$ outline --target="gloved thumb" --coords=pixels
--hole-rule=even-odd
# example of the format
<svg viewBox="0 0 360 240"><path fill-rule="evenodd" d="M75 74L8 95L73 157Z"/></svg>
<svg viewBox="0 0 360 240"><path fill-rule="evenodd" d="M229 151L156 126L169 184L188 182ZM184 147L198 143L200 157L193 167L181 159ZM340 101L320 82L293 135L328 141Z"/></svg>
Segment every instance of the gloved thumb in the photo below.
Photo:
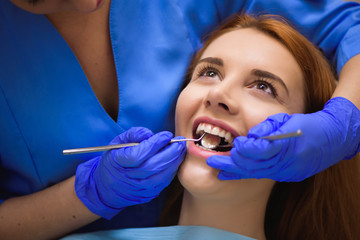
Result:
<svg viewBox="0 0 360 240"><path fill-rule="evenodd" d="M113 157L119 165L126 167L136 167L140 166L143 162L156 154L164 147L169 143L173 135L171 132L164 131L158 133L143 141L137 146L129 147L114 150L110 151Z"/></svg>
<svg viewBox="0 0 360 240"><path fill-rule="evenodd" d="M290 117L288 114L284 113L280 113L268 117L266 120L258 124L249 130L247 137L250 138L257 138L269 135L273 133L279 129Z"/></svg>
<svg viewBox="0 0 360 240"><path fill-rule="evenodd" d="M154 134L152 131L146 128L142 127L133 127L128 130L115 137L110 143L110 145L125 143L136 142L141 142L153 136Z"/></svg>

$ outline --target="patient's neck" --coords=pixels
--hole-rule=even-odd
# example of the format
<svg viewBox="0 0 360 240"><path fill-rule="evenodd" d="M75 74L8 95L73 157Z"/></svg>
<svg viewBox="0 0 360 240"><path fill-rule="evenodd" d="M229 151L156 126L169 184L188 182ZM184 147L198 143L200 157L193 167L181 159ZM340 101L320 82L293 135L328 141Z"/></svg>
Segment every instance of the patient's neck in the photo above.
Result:
<svg viewBox="0 0 360 240"><path fill-rule="evenodd" d="M185 190L180 214L179 225L195 225L208 226L240 234L260 240L266 239L264 231L264 222L266 206L268 198L253 199L253 201L241 202L234 200L223 201L218 199L216 200L204 198L197 198L193 196Z"/></svg>

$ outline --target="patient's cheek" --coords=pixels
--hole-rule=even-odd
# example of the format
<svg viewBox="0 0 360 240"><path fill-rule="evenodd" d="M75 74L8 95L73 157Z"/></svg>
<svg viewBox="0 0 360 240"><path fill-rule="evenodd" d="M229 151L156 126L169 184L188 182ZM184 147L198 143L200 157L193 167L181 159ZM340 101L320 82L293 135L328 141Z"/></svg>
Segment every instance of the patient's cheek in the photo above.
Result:
<svg viewBox="0 0 360 240"><path fill-rule="evenodd" d="M263 105L255 104L247 104L244 108L244 112L246 112L247 113L243 115L243 119L245 124L245 131L247 132L253 127L266 120L269 116L280 113L290 113L288 109L287 110L284 106L278 105L271 105L261 104Z"/></svg>

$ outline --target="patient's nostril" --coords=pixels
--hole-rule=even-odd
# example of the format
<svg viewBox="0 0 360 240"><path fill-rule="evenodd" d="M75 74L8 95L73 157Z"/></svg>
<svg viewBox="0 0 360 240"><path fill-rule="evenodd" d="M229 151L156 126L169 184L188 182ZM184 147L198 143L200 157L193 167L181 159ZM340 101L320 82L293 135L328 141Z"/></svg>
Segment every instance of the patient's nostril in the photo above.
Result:
<svg viewBox="0 0 360 240"><path fill-rule="evenodd" d="M205 102L205 106L208 107L211 105L210 101L208 100Z"/></svg>
<svg viewBox="0 0 360 240"><path fill-rule="evenodd" d="M229 108L226 104L222 103L219 103L219 106L223 108L228 111L229 109Z"/></svg>

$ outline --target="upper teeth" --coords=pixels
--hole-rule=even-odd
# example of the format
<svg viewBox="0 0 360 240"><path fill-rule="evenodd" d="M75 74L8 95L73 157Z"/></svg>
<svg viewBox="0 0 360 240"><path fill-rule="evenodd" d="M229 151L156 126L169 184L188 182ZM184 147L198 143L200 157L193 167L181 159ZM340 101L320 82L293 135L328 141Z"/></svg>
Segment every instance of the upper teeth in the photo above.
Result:
<svg viewBox="0 0 360 240"><path fill-rule="evenodd" d="M229 143L232 143L234 138L233 138L231 133L217 126L207 123L200 123L197 128L196 130L196 134L201 134L202 130L203 131L210 134L219 136L226 139L224 140Z"/></svg>

